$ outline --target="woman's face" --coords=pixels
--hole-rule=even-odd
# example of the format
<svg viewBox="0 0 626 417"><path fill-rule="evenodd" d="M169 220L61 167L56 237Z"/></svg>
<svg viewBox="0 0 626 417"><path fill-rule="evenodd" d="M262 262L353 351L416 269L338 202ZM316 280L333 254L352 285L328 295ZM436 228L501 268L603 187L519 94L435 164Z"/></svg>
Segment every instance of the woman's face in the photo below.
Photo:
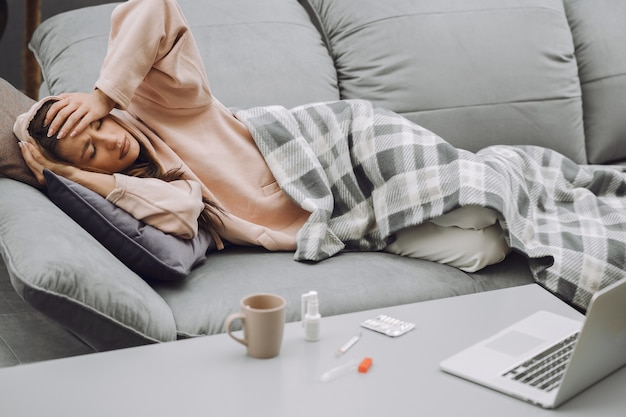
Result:
<svg viewBox="0 0 626 417"><path fill-rule="evenodd" d="M124 128L111 117L107 116L94 122L77 136L60 139L56 150L60 157L79 167L101 172L114 173L123 171L132 165L138 157L140 149L139 142Z"/></svg>

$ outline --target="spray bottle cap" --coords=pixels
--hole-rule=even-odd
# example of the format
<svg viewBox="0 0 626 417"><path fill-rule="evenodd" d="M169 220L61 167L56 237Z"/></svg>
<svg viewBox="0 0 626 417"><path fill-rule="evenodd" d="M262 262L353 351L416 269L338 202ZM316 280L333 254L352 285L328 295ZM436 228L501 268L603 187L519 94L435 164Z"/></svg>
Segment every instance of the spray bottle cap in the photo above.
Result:
<svg viewBox="0 0 626 417"><path fill-rule="evenodd" d="M301 314L302 326L305 327L305 315L308 314L315 315L319 314L318 308L318 304L317 291L311 291L301 296Z"/></svg>

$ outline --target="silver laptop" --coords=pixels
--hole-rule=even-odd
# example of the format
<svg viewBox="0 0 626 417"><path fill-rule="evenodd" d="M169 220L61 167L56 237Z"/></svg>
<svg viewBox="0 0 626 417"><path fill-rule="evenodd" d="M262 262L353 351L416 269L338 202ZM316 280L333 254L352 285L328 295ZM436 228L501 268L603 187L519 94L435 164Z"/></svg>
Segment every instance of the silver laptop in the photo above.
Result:
<svg viewBox="0 0 626 417"><path fill-rule="evenodd" d="M507 394L546 408L555 408L604 377L626 364L626 278L595 293L589 306L584 323L545 311L540 311L521 321L441 362L441 369L447 372Z"/></svg>

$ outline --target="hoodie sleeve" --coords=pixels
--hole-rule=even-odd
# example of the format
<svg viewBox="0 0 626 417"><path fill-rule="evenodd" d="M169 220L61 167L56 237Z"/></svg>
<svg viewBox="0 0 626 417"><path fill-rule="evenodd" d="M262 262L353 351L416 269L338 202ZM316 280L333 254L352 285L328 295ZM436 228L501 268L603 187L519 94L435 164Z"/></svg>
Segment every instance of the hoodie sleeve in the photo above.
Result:
<svg viewBox="0 0 626 417"><path fill-rule="evenodd" d="M100 76L95 86L116 102L121 109L128 109L131 102L137 97L142 97L142 101L166 108L193 108L208 105L212 100L205 69L194 39L179 5L173 0L129 0L116 7L111 18L111 29L107 54L101 68Z"/></svg>
<svg viewBox="0 0 626 417"><path fill-rule="evenodd" d="M115 189L107 196L107 200L128 212L136 218L166 233L170 233L185 239L192 239L198 233L198 218L204 208L201 191L200 184L194 181L182 180L167 182L158 179L133 177L121 174L114 174L116 185Z"/></svg>

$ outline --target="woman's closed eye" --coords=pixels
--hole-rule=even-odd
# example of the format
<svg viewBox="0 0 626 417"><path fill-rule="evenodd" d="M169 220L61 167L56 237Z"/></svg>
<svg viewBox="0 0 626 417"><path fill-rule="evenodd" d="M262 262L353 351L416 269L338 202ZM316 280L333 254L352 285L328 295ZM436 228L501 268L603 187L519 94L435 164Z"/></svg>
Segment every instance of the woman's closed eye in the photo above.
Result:
<svg viewBox="0 0 626 417"><path fill-rule="evenodd" d="M80 160L84 160L85 157L92 161L95 157L97 149L91 138L88 138L84 143L82 147L82 151L80 156Z"/></svg>
<svg viewBox="0 0 626 417"><path fill-rule="evenodd" d="M91 141L92 152L90 156L90 160L93 160L95 158L97 150L95 145Z"/></svg>
<svg viewBox="0 0 626 417"><path fill-rule="evenodd" d="M89 144L91 148L91 153L89 157L90 161L94 159L96 155L97 149L95 145L91 139L90 138L89 143ZM101 128L103 119L99 119L93 122L92 123L92 128L97 131Z"/></svg>

